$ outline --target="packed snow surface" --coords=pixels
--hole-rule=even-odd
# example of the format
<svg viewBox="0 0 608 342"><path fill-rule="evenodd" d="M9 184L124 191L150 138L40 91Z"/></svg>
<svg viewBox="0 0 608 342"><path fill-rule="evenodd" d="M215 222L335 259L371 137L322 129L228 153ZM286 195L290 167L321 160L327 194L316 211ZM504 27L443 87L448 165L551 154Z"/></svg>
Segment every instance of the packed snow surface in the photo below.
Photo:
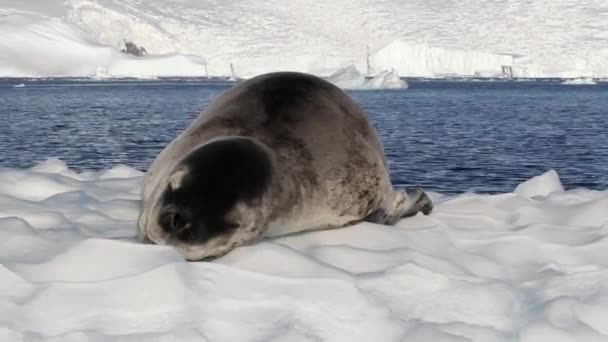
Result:
<svg viewBox="0 0 608 342"><path fill-rule="evenodd" d="M607 341L608 335L608 192L579 189L564 190L554 170L519 185L512 194L485 195L468 193L452 197L431 194L437 204L432 215L404 219L395 227L364 223L351 227L270 239L251 246L239 248L214 262L187 263L171 247L141 244L134 240L142 173L123 165L100 172L74 173L61 160L51 159L30 169L0 168L0 341L300 341Z"/></svg>
<svg viewBox="0 0 608 342"><path fill-rule="evenodd" d="M384 70L394 69L402 76L440 77L447 76L510 77L608 77L608 2L604 0L506 0L489 2L485 0L455 1L415 0L406 1L364 0L305 1L255 0L220 1L210 0L1 0L0 9L0 76L90 76L94 77L217 76L249 77L266 72L280 70L302 71L326 76L352 63L370 77ZM145 48L149 53L144 58L121 54L125 39Z"/></svg>

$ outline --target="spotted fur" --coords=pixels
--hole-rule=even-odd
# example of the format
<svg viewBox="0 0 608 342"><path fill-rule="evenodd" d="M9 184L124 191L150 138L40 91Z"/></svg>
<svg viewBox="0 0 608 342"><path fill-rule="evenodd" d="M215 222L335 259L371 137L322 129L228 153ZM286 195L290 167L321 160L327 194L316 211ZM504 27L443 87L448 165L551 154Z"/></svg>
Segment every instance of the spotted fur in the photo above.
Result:
<svg viewBox="0 0 608 342"><path fill-rule="evenodd" d="M364 220L392 224L401 218L422 211L428 215L433 205L423 192L395 192L391 186L386 158L375 130L363 110L343 91L323 79L302 73L284 72L262 75L238 84L218 98L181 134L160 153L146 175L143 193L143 208L138 222L140 237L156 243L175 245L190 261L223 255L239 245L251 243L264 236L273 236L303 231L340 227Z"/></svg>

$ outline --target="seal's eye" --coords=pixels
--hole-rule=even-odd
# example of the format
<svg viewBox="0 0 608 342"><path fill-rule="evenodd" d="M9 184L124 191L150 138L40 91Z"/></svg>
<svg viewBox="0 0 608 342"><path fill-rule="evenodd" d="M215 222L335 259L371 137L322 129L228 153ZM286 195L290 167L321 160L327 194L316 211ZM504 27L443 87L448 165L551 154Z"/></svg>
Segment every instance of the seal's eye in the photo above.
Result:
<svg viewBox="0 0 608 342"><path fill-rule="evenodd" d="M232 222L228 222L230 223L226 223L226 228L229 229L236 229L240 227L240 224Z"/></svg>

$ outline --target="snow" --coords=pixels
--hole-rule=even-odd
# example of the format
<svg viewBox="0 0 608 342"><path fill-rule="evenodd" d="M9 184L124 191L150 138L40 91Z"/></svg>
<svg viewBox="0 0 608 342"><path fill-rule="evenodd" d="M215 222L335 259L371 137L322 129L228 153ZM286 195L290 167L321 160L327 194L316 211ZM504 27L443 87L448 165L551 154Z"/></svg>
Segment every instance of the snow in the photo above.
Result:
<svg viewBox="0 0 608 342"><path fill-rule="evenodd" d="M470 76L487 77L502 77L502 66L514 66L514 57L506 54L496 54L476 51L454 50L432 47L426 44L413 44L402 41L394 41L373 54L372 65L378 69L395 68L399 74L420 77ZM528 71L522 69L515 75L521 77L529 77Z"/></svg>
<svg viewBox="0 0 608 342"><path fill-rule="evenodd" d="M145 78L163 76L205 76L204 60L200 57L181 55L155 55L144 58L127 55L110 47L91 43L86 34L58 19L50 19L37 15L19 13L7 15L0 22L0 30L2 37L0 44L0 75L7 77L51 77L55 76L120 77L138 77Z"/></svg>
<svg viewBox="0 0 608 342"><path fill-rule="evenodd" d="M213 262L186 263L172 247L140 244L135 238L142 173L124 165L97 172L75 173L59 159L50 159L29 169L0 168L0 341L168 341L500 341L605 341L608 337L608 216L608 191L563 188L554 170L520 184L514 192L494 195L466 193L450 197L431 192L437 208L429 217L421 215L400 221L395 227L364 223L350 227L267 239L249 247L242 247Z"/></svg>
<svg viewBox="0 0 608 342"><path fill-rule="evenodd" d="M443 77L448 76L505 77L504 67L511 67L513 77L608 78L608 19L608 3L604 0L586 0L583 5L578 0L496 1L489 6L484 0L472 0L464 3L431 1L338 0L330 2L313 1L245 0L222 2L211 0L95 0L33 0L27 1L3 0L0 5L0 77L82 76L87 77L230 76L245 78L270 71L285 70L301 71L326 76L353 63L359 70L370 70L370 76L392 68L401 76ZM151 54L140 59L119 53L126 39L146 49Z"/></svg>
<svg viewBox="0 0 608 342"><path fill-rule="evenodd" d="M513 192L523 197L531 198L535 196L546 196L552 193L557 192L563 192L564 190L559 179L559 176L556 171L552 170L540 176L535 177L522 184L519 184Z"/></svg>
<svg viewBox="0 0 608 342"><path fill-rule="evenodd" d="M407 89L408 85L406 81L402 80L394 69L384 70L370 79L367 79L354 65L350 65L338 70L326 78L327 80L340 87L345 89L360 90L385 89Z"/></svg>
<svg viewBox="0 0 608 342"><path fill-rule="evenodd" d="M574 79L569 79L562 82L563 85L596 85L597 83L591 78L576 78Z"/></svg>

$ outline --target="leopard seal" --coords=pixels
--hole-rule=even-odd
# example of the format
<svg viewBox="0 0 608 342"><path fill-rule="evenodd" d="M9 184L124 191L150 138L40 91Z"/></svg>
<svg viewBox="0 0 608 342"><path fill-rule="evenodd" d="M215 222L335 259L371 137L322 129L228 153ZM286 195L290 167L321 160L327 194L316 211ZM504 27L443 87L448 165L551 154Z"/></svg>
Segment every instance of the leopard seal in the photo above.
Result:
<svg viewBox="0 0 608 342"><path fill-rule="evenodd" d="M342 227L364 221L392 225L402 218L421 212L428 215L434 206L428 196L420 189L394 190L390 182L387 160L375 130L362 108L345 92L324 79L308 74L293 72L276 72L258 76L236 85L210 103L202 113L158 155L145 175L142 193L142 208L138 221L139 238L143 241L174 246L187 260L202 260L221 256L238 246L250 244L263 237L271 237L299 232Z"/></svg>

